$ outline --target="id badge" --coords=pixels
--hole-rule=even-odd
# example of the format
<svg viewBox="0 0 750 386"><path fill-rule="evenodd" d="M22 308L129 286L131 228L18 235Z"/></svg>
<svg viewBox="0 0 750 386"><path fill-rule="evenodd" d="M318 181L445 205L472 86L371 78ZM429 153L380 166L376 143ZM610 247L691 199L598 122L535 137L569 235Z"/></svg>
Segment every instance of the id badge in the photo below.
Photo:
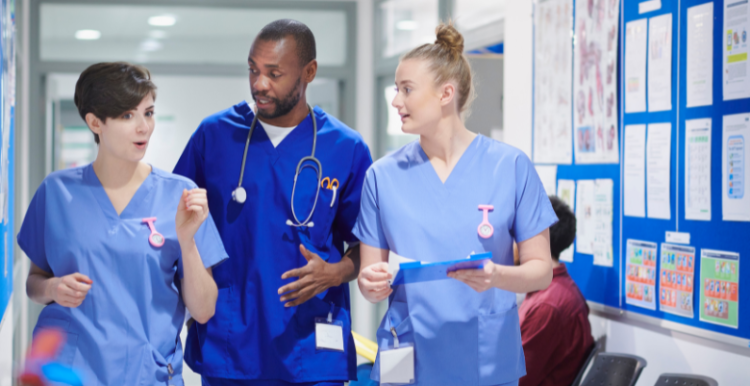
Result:
<svg viewBox="0 0 750 386"><path fill-rule="evenodd" d="M380 351L380 384L411 384L415 383L414 346L408 343L403 344L399 344L398 337L396 336L395 329L391 329L394 336L394 348Z"/></svg>
<svg viewBox="0 0 750 386"><path fill-rule="evenodd" d="M329 313L327 318L315 318L315 332L316 350L322 350L344 352L344 345L343 322L339 321L333 321L332 313Z"/></svg>

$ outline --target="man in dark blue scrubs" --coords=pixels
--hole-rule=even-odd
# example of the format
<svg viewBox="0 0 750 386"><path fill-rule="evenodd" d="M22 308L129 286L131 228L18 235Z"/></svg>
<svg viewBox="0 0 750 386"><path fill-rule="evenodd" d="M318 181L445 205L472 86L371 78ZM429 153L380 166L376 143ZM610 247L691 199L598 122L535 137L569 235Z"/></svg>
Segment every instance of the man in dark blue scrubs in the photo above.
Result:
<svg viewBox="0 0 750 386"><path fill-rule="evenodd" d="M190 140L173 172L190 178L208 191L209 208L230 258L212 271L219 289L215 316L206 324L193 323L189 328L185 358L192 369L203 376L203 385L340 385L356 376L356 353L350 330L351 324L348 282L356 278L359 267L359 242L351 232L359 211L363 179L372 162L368 147L359 134L319 108L309 109L306 99L306 87L316 76L315 39L308 27L294 20L278 20L264 27L253 42L248 59L250 85L254 102L242 102L205 119Z"/></svg>

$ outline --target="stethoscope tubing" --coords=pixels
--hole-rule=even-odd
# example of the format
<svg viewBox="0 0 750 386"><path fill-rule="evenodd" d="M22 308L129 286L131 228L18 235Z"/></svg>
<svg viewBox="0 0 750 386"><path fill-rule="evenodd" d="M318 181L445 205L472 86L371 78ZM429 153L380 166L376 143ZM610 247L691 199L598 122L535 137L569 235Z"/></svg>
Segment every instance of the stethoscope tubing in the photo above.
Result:
<svg viewBox="0 0 750 386"><path fill-rule="evenodd" d="M294 221L292 224L291 220L286 221L288 225L299 227L302 226L313 226L311 220L315 210L319 196L322 178L322 166L320 162L315 156L317 141L317 124L313 110L308 103L308 110L311 117L313 129L313 138L312 151L310 156L303 157L298 163L295 173L290 205ZM317 167L317 173L316 194L312 210L302 223L300 222L294 210L294 198L296 190L297 180L301 170L306 167L310 167L316 170L316 167L309 165L303 165L307 160L315 163ZM257 112L254 112L254 116L249 130L244 149L240 175L237 189L242 188L242 185L248 150L252 135L257 124L258 116Z"/></svg>

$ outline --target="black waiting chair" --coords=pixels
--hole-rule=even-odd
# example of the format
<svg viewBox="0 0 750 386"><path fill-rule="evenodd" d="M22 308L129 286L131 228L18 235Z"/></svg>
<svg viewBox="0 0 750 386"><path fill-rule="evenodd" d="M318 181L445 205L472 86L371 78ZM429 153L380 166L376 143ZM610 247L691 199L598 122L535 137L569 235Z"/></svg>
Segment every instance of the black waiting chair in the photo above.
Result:
<svg viewBox="0 0 750 386"><path fill-rule="evenodd" d="M666 374L661 374L656 383L655 386L718 386L718 382L711 378L703 376L690 374L676 374L664 373Z"/></svg>
<svg viewBox="0 0 750 386"><path fill-rule="evenodd" d="M640 357L632 355L611 353L600 353L595 356L594 362L581 384L583 386L598 386L602 385L611 386L634 386L636 383L643 369L647 366L647 361Z"/></svg>
<svg viewBox="0 0 750 386"><path fill-rule="evenodd" d="M596 355L604 350L604 339L600 338L593 344L585 361L579 371L574 381L570 386L580 386L583 377Z"/></svg>

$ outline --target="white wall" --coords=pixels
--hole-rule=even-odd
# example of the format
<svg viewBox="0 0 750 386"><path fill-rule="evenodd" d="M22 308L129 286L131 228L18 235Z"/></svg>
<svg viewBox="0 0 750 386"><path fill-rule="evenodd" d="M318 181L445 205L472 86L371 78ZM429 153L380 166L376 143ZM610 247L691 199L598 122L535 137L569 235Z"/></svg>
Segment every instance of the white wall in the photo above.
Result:
<svg viewBox="0 0 750 386"><path fill-rule="evenodd" d="M357 32L358 36L357 45L357 106L356 125L355 129L361 133L372 152L375 146L376 132L374 126L374 117L375 103L373 90L374 86L373 51L373 27L374 17L373 0L357 0ZM355 280L350 287L352 303L352 329L367 338L374 340L377 323L375 319L376 311L376 306L370 303L361 295Z"/></svg>
<svg viewBox="0 0 750 386"><path fill-rule="evenodd" d="M639 355L647 360L648 364L641 375L638 385L654 385L661 373L693 373L712 377L721 385L746 385L750 383L750 352L744 348L733 348L682 333L654 328L646 328L603 318L595 315L590 316L591 324L603 329L607 336L607 351Z"/></svg>
<svg viewBox="0 0 750 386"><path fill-rule="evenodd" d="M505 142L519 148L531 157L532 88L532 0L515 0L507 2L505 22L504 61L504 104L503 108L504 116L503 133Z"/></svg>
<svg viewBox="0 0 750 386"><path fill-rule="evenodd" d="M11 297L0 325L0 386L12 386L13 360L13 333L14 321L13 302Z"/></svg>
<svg viewBox="0 0 750 386"><path fill-rule="evenodd" d="M18 3L16 10L17 34L16 38L17 80L16 100L15 153L15 212L14 225L18 230L19 220L25 213L29 203L29 105L28 98L30 86L29 69L29 26L30 4L29 0ZM11 303L6 311L6 317L12 315L8 328L13 330L11 336L5 336L4 331L0 332L0 347L12 349L12 360L22 356L28 343L29 329L28 321L29 311L29 303L24 291L29 262L16 244L14 251L14 291L11 298ZM12 375L12 368L9 373L7 367L1 367L0 373L7 377ZM0 385L5 386L13 383L2 378Z"/></svg>
<svg viewBox="0 0 750 386"><path fill-rule="evenodd" d="M592 332L596 337L607 334L607 351L637 355L646 359L648 363L637 385L654 385L659 375L663 373L693 373L709 376L717 380L720 385L743 385L750 384L750 350L725 346L688 335L659 328L649 328L591 315ZM532 0L515 0L507 4L506 25L504 53L505 66L504 107L504 135L507 142L531 155L532 79Z"/></svg>

